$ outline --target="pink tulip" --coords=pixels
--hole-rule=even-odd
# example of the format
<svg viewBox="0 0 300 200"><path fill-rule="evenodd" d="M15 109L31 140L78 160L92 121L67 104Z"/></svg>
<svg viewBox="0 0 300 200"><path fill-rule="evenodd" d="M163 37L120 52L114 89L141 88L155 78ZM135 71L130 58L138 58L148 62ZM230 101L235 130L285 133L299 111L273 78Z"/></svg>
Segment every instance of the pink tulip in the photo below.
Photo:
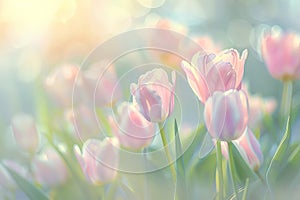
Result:
<svg viewBox="0 0 300 200"><path fill-rule="evenodd" d="M208 54L204 52L199 53L194 55L194 56L190 65L187 61L182 61L182 68L186 75L190 86L201 102L204 103L216 91L226 91L232 89L240 89L243 75L244 71L244 64L247 57L247 50L243 51L241 58L239 57L239 53L234 49L228 49L230 50L225 50L216 55L212 53Z"/></svg>
<svg viewBox="0 0 300 200"><path fill-rule="evenodd" d="M175 72L172 72L172 83L169 82L167 73L162 69L155 69L148 72L139 77L138 84L131 84L131 93L134 97L134 101L138 104L140 111L147 120L151 122L161 122L165 120L169 116L170 116L173 111L174 107L174 102L175 84L176 76Z"/></svg>
<svg viewBox="0 0 300 200"><path fill-rule="evenodd" d="M263 161L263 155L261 150L260 145L258 141L252 132L248 127L247 129L243 135L241 137L234 141L235 146L236 146L241 154L245 160L250 166L254 171L257 171Z"/></svg>
<svg viewBox="0 0 300 200"><path fill-rule="evenodd" d="M73 99L76 104L78 100L79 102L79 97L77 96L73 96L73 89L76 85L77 88L81 83L81 77L79 72L79 68L73 65L65 65L63 66L58 68L54 70L54 71L50 73L45 82L45 88L50 97L59 105L64 107L66 106L71 108L72 102Z"/></svg>
<svg viewBox="0 0 300 200"><path fill-rule="evenodd" d="M58 185L63 183L66 182L68 176L68 172L65 164L63 160L59 155L57 152L52 149L47 149L41 154L33 158L32 165L33 173L37 182L44 186L45 186L49 187Z"/></svg>
<svg viewBox="0 0 300 200"><path fill-rule="evenodd" d="M77 145L74 146L74 152L80 165L82 170L88 181L94 184L103 184L108 182L112 182L116 177L117 173L118 159L118 141L114 138L107 138L102 141L95 139L90 139L85 142L83 146L81 151Z"/></svg>
<svg viewBox="0 0 300 200"><path fill-rule="evenodd" d="M71 111L67 113L67 120L69 121L73 124L75 137L84 142L85 141L90 138L94 138L99 137L102 130L97 121L97 116L95 116L95 114L92 109L87 106L82 104L75 108Z"/></svg>
<svg viewBox="0 0 300 200"><path fill-rule="evenodd" d="M83 84L86 90L89 100L93 103L98 106L108 106L115 103L116 101L120 99L122 95L120 87L118 83L118 79L115 71L113 66L109 66L107 69L108 63L104 61L103 62L96 64L92 66L87 70L83 72Z"/></svg>
<svg viewBox="0 0 300 200"><path fill-rule="evenodd" d="M216 92L206 101L204 111L204 115L206 126L209 132L213 138L218 139L224 141L229 141L234 140L240 137L243 133L247 125L248 119L248 106L247 97L244 92L235 90L231 90L224 93L220 92Z"/></svg>
<svg viewBox="0 0 300 200"><path fill-rule="evenodd" d="M149 145L152 141L155 133L155 129L154 124L146 120L142 114L138 110L135 105L126 102L120 105L118 109L119 118L115 133L119 140L121 145L126 148L137 150L141 149Z"/></svg>
<svg viewBox="0 0 300 200"><path fill-rule="evenodd" d="M291 80L300 79L300 37L292 33L278 34L272 33L274 34L267 34L262 40L262 55L266 63L268 69L270 73L274 78L282 80Z"/></svg>
<svg viewBox="0 0 300 200"><path fill-rule="evenodd" d="M23 150L29 153L34 153L37 149L39 145L39 136L36 125L33 118L29 115L25 114L19 114L15 116L14 116L12 120L12 125L13 135L17 145Z"/></svg>
<svg viewBox="0 0 300 200"><path fill-rule="evenodd" d="M246 129L242 136L237 139L232 141L235 146L238 150L241 155L251 168L256 171L260 166L263 161L263 155L258 141L250 129L251 128L246 128ZM229 159L228 150L228 146L227 142L223 141L221 141L221 147L223 156L227 159Z"/></svg>

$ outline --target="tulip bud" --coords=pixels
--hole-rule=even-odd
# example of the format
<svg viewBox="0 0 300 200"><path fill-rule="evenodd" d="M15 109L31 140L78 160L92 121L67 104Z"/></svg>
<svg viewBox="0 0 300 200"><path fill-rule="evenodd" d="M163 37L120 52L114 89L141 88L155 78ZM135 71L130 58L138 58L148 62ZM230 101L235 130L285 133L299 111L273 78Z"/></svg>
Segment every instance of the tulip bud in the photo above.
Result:
<svg viewBox="0 0 300 200"><path fill-rule="evenodd" d="M58 185L65 182L67 180L68 174L66 166L63 160L59 155L57 152L52 149L47 149L41 154L33 158L32 165L33 173L38 183L39 183L44 186L48 186L49 187Z"/></svg>
<svg viewBox="0 0 300 200"><path fill-rule="evenodd" d="M113 66L108 66L110 67L106 68L106 62L101 63L97 64L91 66L91 68L83 72L83 84L86 90L89 99L96 105L101 107L104 106L109 106L114 103L121 98L122 94L121 90L118 84L118 81L116 73Z"/></svg>
<svg viewBox="0 0 300 200"><path fill-rule="evenodd" d="M115 134L118 138L122 146L126 148L137 150L145 147L149 145L152 141L155 133L155 129L154 124L146 120L144 117L137 109L134 105L127 102L120 105L118 110L119 116L118 124L116 124L116 129Z"/></svg>
<svg viewBox="0 0 300 200"><path fill-rule="evenodd" d="M224 93L220 92L216 92L206 101L204 111L204 115L206 126L209 132L213 138L218 139L224 141L229 141L234 140L240 137L243 133L247 125L248 119L248 106L247 97L244 92L235 90L231 90Z"/></svg>
<svg viewBox="0 0 300 200"><path fill-rule="evenodd" d="M23 150L29 153L33 153L37 150L39 143L39 137L37 129L34 121L32 117L26 114L19 114L15 116L14 116L12 120L12 125L13 135L17 145Z"/></svg>
<svg viewBox="0 0 300 200"><path fill-rule="evenodd" d="M161 122L165 120L173 111L174 107L174 102L175 84L176 76L175 72L172 72L172 84L169 82L167 73L162 69L155 69L148 72L141 76L138 81L138 84L131 84L131 93L134 97L134 101L138 104L140 111L147 120L151 122Z"/></svg>
<svg viewBox="0 0 300 200"><path fill-rule="evenodd" d="M79 74L79 70L76 66L70 65L65 65L56 69L51 73L50 73L45 82L45 88L50 97L55 101L58 105L63 106L71 107L72 103L72 98L74 101L79 101L79 97L73 98L73 89L75 85L75 84L80 85L81 81Z"/></svg>
<svg viewBox="0 0 300 200"><path fill-rule="evenodd" d="M115 138L109 139L107 138L102 141L95 139L90 139L85 142L81 151L77 145L74 146L74 152L80 165L82 170L88 181L94 184L99 184L101 185L105 183L111 182L115 179L117 174L118 158L118 142Z"/></svg>
<svg viewBox="0 0 300 200"><path fill-rule="evenodd" d="M241 154L244 158L245 160L250 166L254 171L257 171L263 161L263 155L261 150L260 145L258 141L252 132L248 127L247 129L243 135L241 137L234 141L233 142L238 149Z"/></svg>
<svg viewBox="0 0 300 200"><path fill-rule="evenodd" d="M262 56L266 63L268 69L270 73L274 78L282 80L291 80L300 79L300 56L299 58L300 50L300 37L295 34L291 33L282 34L273 32L273 33L265 35L265 36L262 40Z"/></svg>

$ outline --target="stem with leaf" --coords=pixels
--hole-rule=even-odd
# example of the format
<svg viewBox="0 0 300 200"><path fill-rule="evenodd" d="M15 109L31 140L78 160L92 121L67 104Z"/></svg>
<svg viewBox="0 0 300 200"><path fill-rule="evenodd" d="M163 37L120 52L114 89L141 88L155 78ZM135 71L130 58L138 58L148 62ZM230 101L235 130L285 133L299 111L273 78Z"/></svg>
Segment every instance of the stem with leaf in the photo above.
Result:
<svg viewBox="0 0 300 200"><path fill-rule="evenodd" d="M235 169L232 150L232 143L230 142L228 142L228 146L229 160L229 170L232 183L232 184L234 191L234 195L236 199L240 199L238 197L238 191L236 187L236 184L235 177L233 176Z"/></svg>

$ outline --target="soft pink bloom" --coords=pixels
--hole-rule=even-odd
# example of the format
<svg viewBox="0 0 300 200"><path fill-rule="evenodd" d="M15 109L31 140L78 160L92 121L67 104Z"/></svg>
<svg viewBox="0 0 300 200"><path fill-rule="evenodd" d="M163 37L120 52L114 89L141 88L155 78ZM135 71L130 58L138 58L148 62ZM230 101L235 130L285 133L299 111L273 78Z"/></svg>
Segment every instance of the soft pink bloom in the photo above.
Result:
<svg viewBox="0 0 300 200"><path fill-rule="evenodd" d="M246 162L250 165L251 168L255 170L255 171L259 169L260 166L263 161L263 155L261 150L260 145L258 141L252 132L248 127L247 130L241 137L234 141L235 146L236 146L241 154L244 158Z"/></svg>
<svg viewBox="0 0 300 200"><path fill-rule="evenodd" d="M263 155L258 141L254 135L250 128L246 128L246 129L242 136L237 139L232 141L233 143L236 147L241 155L251 168L256 171L260 166L263 161ZM227 142L223 141L221 141L221 147L223 156L227 159L229 159L228 150L228 146Z"/></svg>
<svg viewBox="0 0 300 200"><path fill-rule="evenodd" d="M77 107L78 108L73 108L72 111L69 111L66 116L68 121L69 121L73 124L75 137L84 142L85 141L90 138L95 138L99 137L101 132L102 132L102 128L100 126L97 121L97 117L93 111L89 106L82 104Z"/></svg>
<svg viewBox="0 0 300 200"><path fill-rule="evenodd" d="M224 141L229 141L234 140L240 137L243 133L247 125L248 119L248 106L247 97L243 91L231 90L224 93L220 92L216 92L206 101L204 111L204 115L206 126L209 132L213 138L218 139Z"/></svg>
<svg viewBox="0 0 300 200"><path fill-rule="evenodd" d="M88 69L84 71L83 72L83 84L89 100L94 104L94 102L96 106L109 106L114 103L121 98L122 94L116 73L114 67L110 65L107 65L108 63L104 61L103 62L96 64L95 64Z"/></svg>
<svg viewBox="0 0 300 200"><path fill-rule="evenodd" d="M138 110L134 104L125 102L121 104L118 108L118 116L119 114L118 124L115 124L116 129L115 129L114 133L118 138L120 142L123 147L136 150L141 149L150 145L153 139L155 133L155 129L154 124L146 120L142 114Z"/></svg>
<svg viewBox="0 0 300 200"><path fill-rule="evenodd" d="M36 125L34 120L30 115L24 114L19 114L15 116L14 116L11 123L13 132L13 135L17 145L24 151L28 152L29 153L34 153L37 149L39 145L39 136Z"/></svg>
<svg viewBox="0 0 300 200"><path fill-rule="evenodd" d="M195 54L190 65L187 61L182 61L182 68L186 75L190 86L201 102L203 103L216 91L226 91L232 89L240 89L244 71L244 67L245 61L247 57L247 50L243 51L241 59L238 52L234 49L229 49L221 52L217 55L213 53L209 54L202 52Z"/></svg>
<svg viewBox="0 0 300 200"><path fill-rule="evenodd" d="M47 149L39 155L33 158L32 163L32 167L33 173L37 182L44 186L45 186L49 187L58 185L63 183L66 182L68 176L68 172L65 164L63 160L57 152L52 149Z"/></svg>
<svg viewBox="0 0 300 200"><path fill-rule="evenodd" d="M81 150L76 144L74 147L74 152L80 165L82 170L88 181L94 184L103 184L108 182L112 182L116 177L117 173L118 161L118 142L116 138L111 138L109 139L107 138L102 141L97 139L90 139L85 142Z"/></svg>
<svg viewBox="0 0 300 200"><path fill-rule="evenodd" d="M143 75L141 75L138 81L138 84L131 84L131 93L134 97L134 101L138 104L140 111L147 120L151 122L161 122L165 120L169 116L170 116L173 111L174 107L174 100L175 86L176 76L175 72L172 72L172 83L169 82L167 73L162 69L155 69L148 72Z"/></svg>
<svg viewBox="0 0 300 200"><path fill-rule="evenodd" d="M300 37L295 34L291 33L283 33L285 34L277 33L273 33L271 34L267 34L262 40L262 55L266 63L268 69L270 73L274 78L282 80L289 79L289 80L300 79Z"/></svg>
<svg viewBox="0 0 300 200"><path fill-rule="evenodd" d="M78 96L73 96L73 88L78 87L81 83L81 77L79 72L79 68L73 65L64 65L62 66L57 68L50 73L46 79L45 84L45 88L50 97L55 101L58 105L63 106L71 107L72 103L72 100L74 100L74 103L80 101Z"/></svg>

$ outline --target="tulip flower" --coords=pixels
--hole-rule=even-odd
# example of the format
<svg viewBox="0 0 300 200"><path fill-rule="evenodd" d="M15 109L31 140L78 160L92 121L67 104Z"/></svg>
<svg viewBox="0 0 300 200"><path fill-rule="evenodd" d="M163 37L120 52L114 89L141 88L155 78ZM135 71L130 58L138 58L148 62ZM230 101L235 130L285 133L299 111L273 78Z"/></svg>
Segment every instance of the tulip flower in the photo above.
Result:
<svg viewBox="0 0 300 200"><path fill-rule="evenodd" d="M268 69L270 73L274 78L282 80L291 80L300 79L300 37L295 34L291 33L283 33L285 34L277 33L266 34L262 41L262 56L266 63Z"/></svg>
<svg viewBox="0 0 300 200"><path fill-rule="evenodd" d="M89 99L98 106L108 106L114 103L121 98L122 95L121 90L118 84L118 81L116 73L113 66L110 66L107 68L106 62L102 62L92 66L87 70L83 72L83 84L86 90Z"/></svg>
<svg viewBox="0 0 300 200"><path fill-rule="evenodd" d="M251 130L248 127L247 129L243 135L241 137L234 141L233 142L245 160L250 166L254 171L257 171L263 161L263 155L261 150L260 145L258 141Z"/></svg>
<svg viewBox="0 0 300 200"><path fill-rule="evenodd" d="M206 101L204 111L204 115L206 126L209 132L213 138L223 141L229 141L234 140L240 137L243 133L247 125L248 119L248 105L247 98L246 94L242 91L230 90L224 93L220 92L216 92Z"/></svg>
<svg viewBox="0 0 300 200"><path fill-rule="evenodd" d="M116 177L117 173L116 169L118 165L118 153L117 149L118 145L118 141L114 137L109 139L107 138L102 141L95 139L90 139L85 142L81 151L77 145L74 146L74 152L80 165L83 172L89 182L93 184L99 184L101 185L105 183L112 182Z"/></svg>
<svg viewBox="0 0 300 200"><path fill-rule="evenodd" d="M59 105L63 107L68 106L66 107L71 107L72 103L72 98L75 102L79 101L79 97L73 98L73 89L75 85L80 85L81 83L80 75L78 67L77 67L73 65L66 65L59 67L52 72L50 73L45 82L45 88L50 97Z"/></svg>
<svg viewBox="0 0 300 200"><path fill-rule="evenodd" d="M138 104L140 111L147 120L151 122L161 122L165 120L169 116L170 116L173 111L174 107L174 100L175 84L176 76L175 72L172 72L172 83L169 82L167 73L162 69L155 69L148 72L139 77L138 84L131 84L131 93L134 97L134 101Z"/></svg>
<svg viewBox="0 0 300 200"><path fill-rule="evenodd" d="M75 137L79 139L84 142L85 141L90 138L94 138L100 136L101 129L102 130L97 121L97 117L93 112L88 106L82 104L75 108L71 111L67 113L67 120L71 122L73 124Z"/></svg>
<svg viewBox="0 0 300 200"><path fill-rule="evenodd" d="M14 116L11 123L12 127L13 135L17 145L23 150L29 153L34 153L37 149L39 145L39 136L36 125L33 118L29 115L25 114L19 114L15 116Z"/></svg>
<svg viewBox="0 0 300 200"><path fill-rule="evenodd" d="M52 149L46 149L44 152L39 155L38 155L33 159L32 163L32 167L33 173L37 182L44 186L45 186L49 187L58 185L63 183L67 181L68 173L67 168L63 160L59 155L57 152Z"/></svg>
<svg viewBox="0 0 300 200"><path fill-rule="evenodd" d="M118 109L119 119L117 124L115 124L116 130L114 131L116 136L119 140L121 145L126 148L137 150L141 149L149 145L152 141L155 133L155 129L154 124L146 120L142 114L138 110L134 104L125 102L121 104Z"/></svg>
<svg viewBox="0 0 300 200"><path fill-rule="evenodd" d="M182 68L186 75L190 86L201 102L204 103L216 91L226 91L232 89L240 89L243 75L244 71L244 67L245 61L247 57L247 50L243 51L241 58L239 57L239 53L234 49L229 49L223 51L218 54L213 53L209 54L202 52L195 54L190 65L187 61L182 61Z"/></svg>

